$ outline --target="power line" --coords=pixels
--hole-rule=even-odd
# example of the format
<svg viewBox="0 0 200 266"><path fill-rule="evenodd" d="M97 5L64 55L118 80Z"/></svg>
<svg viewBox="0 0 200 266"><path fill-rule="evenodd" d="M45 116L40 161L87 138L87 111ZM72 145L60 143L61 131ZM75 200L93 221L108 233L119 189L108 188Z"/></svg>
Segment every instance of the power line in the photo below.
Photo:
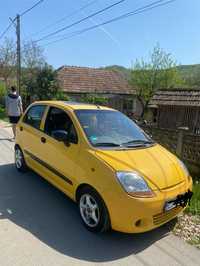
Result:
<svg viewBox="0 0 200 266"><path fill-rule="evenodd" d="M24 15L29 12L44 1L45 0L41 0L37 2L36 2L33 6L27 9L23 12L19 15L21 16L25 16ZM3 37L11 27L13 23L16 19L18 17L15 17L7 27L1 34L0 37L0 41Z"/></svg>
<svg viewBox="0 0 200 266"><path fill-rule="evenodd" d="M27 9L20 14L21 17L28 13L29 12L43 2L45 0L41 0L37 2L33 5L33 6Z"/></svg>
<svg viewBox="0 0 200 266"><path fill-rule="evenodd" d="M7 27L1 34L0 37L0 41L2 39L7 32L11 27L14 21L15 19L16 21L16 17Z"/></svg>
<svg viewBox="0 0 200 266"><path fill-rule="evenodd" d="M142 7L130 12L124 14L114 18L101 23L84 29L77 31L75 31L66 36L65 34L64 37L54 41L45 44L42 46L47 46L54 43L59 42L64 40L69 39L76 36L86 32L94 29L116 21L121 20L130 16L132 16L146 12L159 7L164 6L171 3L177 1L175 0L169 0L163 3L162 2L166 0L159 0L161 1L156 1L148 5Z"/></svg>
<svg viewBox="0 0 200 266"><path fill-rule="evenodd" d="M37 42L41 41L50 37L57 34L58 33L70 28L78 24L80 24L80 23L89 19L92 17L93 17L110 9L117 5L121 4L123 2L127 0L121 0L117 2L115 2L115 3L104 8L94 13L93 13L86 17L71 24L64 27L44 36L41 38L35 41Z"/></svg>
<svg viewBox="0 0 200 266"><path fill-rule="evenodd" d="M38 35L39 33L43 32L49 28L51 28L56 25L70 18L80 12L97 2L99 0L94 0L92 1L91 1L81 7L82 8L77 9L66 16L63 17L57 20L53 23L49 24L40 30L32 34L32 36Z"/></svg>
<svg viewBox="0 0 200 266"><path fill-rule="evenodd" d="M104 22L98 24L81 30L75 31L69 34L65 35L57 36L58 37L63 37L59 39L48 43L43 46L45 46L61 41L75 36L91 30L102 26L113 22L127 17L133 15L131 16L136 15L145 12L162 5L166 4L170 2L177 1L175 0L170 0L165 3L161 3L163 4L160 3L167 0L160 0L152 3L139 8L134 10L134 11L129 12L114 18Z"/></svg>

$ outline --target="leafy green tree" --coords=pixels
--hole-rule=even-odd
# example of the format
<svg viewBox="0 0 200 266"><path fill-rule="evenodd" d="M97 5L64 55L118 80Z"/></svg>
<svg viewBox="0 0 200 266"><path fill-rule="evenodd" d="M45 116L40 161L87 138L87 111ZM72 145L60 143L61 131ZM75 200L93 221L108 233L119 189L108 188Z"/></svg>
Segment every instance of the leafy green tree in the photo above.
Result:
<svg viewBox="0 0 200 266"><path fill-rule="evenodd" d="M167 53L157 44L154 48L152 53L150 54L150 58L147 62L142 59L136 61L132 70L130 84L136 89L137 97L142 106L142 110L141 117L143 118L148 105L150 100L154 94L158 89L170 89L181 85L183 81L181 79L179 75L178 71L176 67L176 63L173 59L170 53Z"/></svg>
<svg viewBox="0 0 200 266"><path fill-rule="evenodd" d="M38 90L36 88L38 81L38 77L39 73L47 67L47 64L45 60L44 53L43 49L36 43L32 41L28 41L23 43L22 50L22 75L21 88L21 92L23 99L25 105L27 105L31 102L31 98L33 98L36 96L38 96L34 93Z"/></svg>
<svg viewBox="0 0 200 266"><path fill-rule="evenodd" d="M46 64L43 68L41 68L37 69L35 74L30 76L30 79L28 75L24 80L24 89L26 97L32 96L34 99L41 100L49 100L55 98L59 91L59 87L57 79L57 75L56 71L54 71L52 67L51 67Z"/></svg>

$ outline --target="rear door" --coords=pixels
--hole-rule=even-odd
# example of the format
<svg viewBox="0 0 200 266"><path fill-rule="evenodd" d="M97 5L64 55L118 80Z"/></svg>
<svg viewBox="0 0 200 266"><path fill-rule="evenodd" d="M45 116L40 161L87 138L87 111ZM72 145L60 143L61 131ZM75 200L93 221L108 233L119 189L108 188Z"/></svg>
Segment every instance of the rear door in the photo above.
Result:
<svg viewBox="0 0 200 266"><path fill-rule="evenodd" d="M26 113L21 122L19 123L18 128L18 137L19 143L21 147L22 148L27 162L29 166L33 168L37 167L33 159L34 155L36 158L41 147L41 140L42 136L41 125L47 106L38 104L39 105L34 105L29 108Z"/></svg>

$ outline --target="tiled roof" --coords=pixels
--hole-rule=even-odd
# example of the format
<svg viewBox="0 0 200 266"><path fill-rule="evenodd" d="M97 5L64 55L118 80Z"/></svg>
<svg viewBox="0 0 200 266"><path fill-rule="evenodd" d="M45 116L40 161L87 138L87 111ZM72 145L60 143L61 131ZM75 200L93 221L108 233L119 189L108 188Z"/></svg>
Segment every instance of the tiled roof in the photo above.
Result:
<svg viewBox="0 0 200 266"><path fill-rule="evenodd" d="M185 106L199 106L200 108L200 90L189 90L177 89L175 90L163 90L157 91L150 102L149 106L158 105Z"/></svg>
<svg viewBox="0 0 200 266"><path fill-rule="evenodd" d="M58 78L62 89L67 92L80 93L101 93L124 94L134 94L134 90L129 86L128 82L125 78L120 72L111 70L92 68L83 67L79 67L63 66L57 70L58 74Z"/></svg>

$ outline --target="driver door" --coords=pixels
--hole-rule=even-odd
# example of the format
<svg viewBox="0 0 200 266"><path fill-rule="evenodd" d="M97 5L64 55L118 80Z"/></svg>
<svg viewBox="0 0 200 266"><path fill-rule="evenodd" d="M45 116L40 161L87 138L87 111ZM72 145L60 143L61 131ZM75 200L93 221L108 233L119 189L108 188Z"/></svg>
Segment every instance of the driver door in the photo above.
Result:
<svg viewBox="0 0 200 266"><path fill-rule="evenodd" d="M45 176L48 180L70 196L72 196L74 187L76 181L75 176L75 170L77 166L79 149L80 146L76 129L74 125L70 116L65 111L60 108L54 107L49 107L49 108L45 122L44 127L43 141L41 144L42 146L40 150L40 158L42 158L45 170L49 174ZM69 145L67 145L63 142L56 140L53 133L57 130L65 131L69 137Z"/></svg>

